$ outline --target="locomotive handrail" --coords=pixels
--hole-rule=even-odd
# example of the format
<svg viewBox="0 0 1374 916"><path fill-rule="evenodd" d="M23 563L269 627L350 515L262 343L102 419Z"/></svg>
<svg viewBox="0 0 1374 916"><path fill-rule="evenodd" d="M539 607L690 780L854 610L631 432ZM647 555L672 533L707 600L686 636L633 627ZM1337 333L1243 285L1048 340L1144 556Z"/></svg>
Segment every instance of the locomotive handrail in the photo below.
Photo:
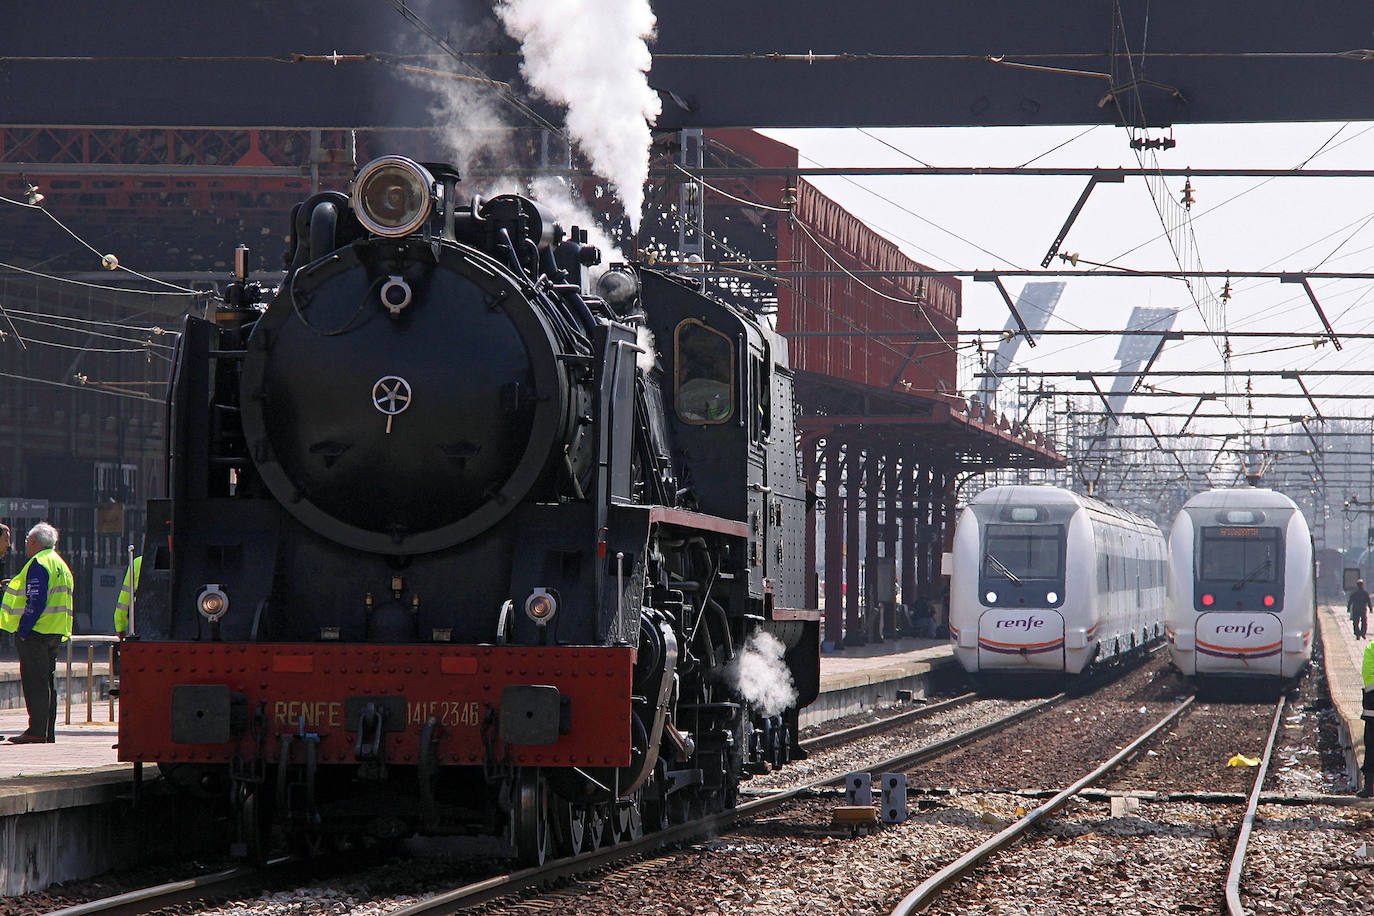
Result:
<svg viewBox="0 0 1374 916"><path fill-rule="evenodd" d="M108 644L108 661L107 676L112 680L114 676L115 645L120 641L119 637L103 635L72 635L67 642L66 680L65 701L65 724L70 725L72 721L72 685L73 649L77 641L87 645L86 680L86 689L87 723L93 722L94 676L94 657L95 645L101 643ZM113 723L115 719L114 706L116 697L112 694L108 694L108 722Z"/></svg>

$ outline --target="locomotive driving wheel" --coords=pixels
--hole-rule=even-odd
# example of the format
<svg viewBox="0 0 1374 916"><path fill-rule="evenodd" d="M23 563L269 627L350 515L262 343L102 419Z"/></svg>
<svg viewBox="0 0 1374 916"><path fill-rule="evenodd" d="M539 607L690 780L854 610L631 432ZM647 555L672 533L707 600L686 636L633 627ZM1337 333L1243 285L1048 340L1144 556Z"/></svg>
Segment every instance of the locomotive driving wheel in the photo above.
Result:
<svg viewBox="0 0 1374 916"><path fill-rule="evenodd" d="M600 848L606 840L609 833L605 808L600 805L590 804L584 807L585 833L583 851L590 851Z"/></svg>
<svg viewBox="0 0 1374 916"><path fill-rule="evenodd" d="M566 856L576 855L584 851L587 831L587 814L583 806L555 797L552 801L552 824L559 853Z"/></svg>
<svg viewBox="0 0 1374 916"><path fill-rule="evenodd" d="M257 867L265 865L268 857L270 816L263 811L261 790L242 783L235 791L234 805L237 823L238 842L234 846L232 851Z"/></svg>
<svg viewBox="0 0 1374 916"><path fill-rule="evenodd" d="M550 821L551 795L546 778L539 768L523 768L518 776L516 806L514 814L515 840L518 858L521 864L527 867L538 867L546 861L549 852L551 828Z"/></svg>

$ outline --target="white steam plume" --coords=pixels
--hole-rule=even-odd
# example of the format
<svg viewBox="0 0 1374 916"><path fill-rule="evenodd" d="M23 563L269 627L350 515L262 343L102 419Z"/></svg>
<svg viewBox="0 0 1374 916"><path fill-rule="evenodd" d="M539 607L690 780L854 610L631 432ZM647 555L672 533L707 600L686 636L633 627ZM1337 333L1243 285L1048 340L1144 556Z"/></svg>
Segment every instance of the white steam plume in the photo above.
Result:
<svg viewBox="0 0 1374 916"><path fill-rule="evenodd" d="M537 92L552 101L567 106L567 128L596 171L616 186L633 233L641 220L651 138L650 127L662 110L658 94L648 86L646 74L652 63L646 40L655 37L656 20L648 0L500 0L495 11L510 35L521 42L523 75Z"/></svg>
<svg viewBox="0 0 1374 916"><path fill-rule="evenodd" d="M541 176L534 179L528 191L530 197L538 201L551 212L557 222L569 233L573 227L588 230L588 243L598 248L602 255L602 263L586 271L593 282L612 261L623 260L623 256L612 239L602 228L589 208L574 198L568 185L562 178L555 176Z"/></svg>
<svg viewBox="0 0 1374 916"><path fill-rule="evenodd" d="M756 631L746 642L740 654L726 670L726 675L741 695L754 710L766 716L778 715L797 701L797 692L790 672L783 660L785 647L775 636L764 631Z"/></svg>

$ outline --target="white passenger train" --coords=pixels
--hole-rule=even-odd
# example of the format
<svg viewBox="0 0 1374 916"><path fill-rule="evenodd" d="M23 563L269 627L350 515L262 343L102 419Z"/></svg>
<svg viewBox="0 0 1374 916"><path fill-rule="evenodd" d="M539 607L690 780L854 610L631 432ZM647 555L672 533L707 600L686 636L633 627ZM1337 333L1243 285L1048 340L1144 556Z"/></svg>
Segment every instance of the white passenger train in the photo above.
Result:
<svg viewBox="0 0 1374 916"><path fill-rule="evenodd" d="M1152 521L1054 486L1020 486L993 487L975 496L961 513L955 532L951 572L949 626L955 656L968 673L1031 671L1079 673L1092 663L1119 656L1162 636L1166 594L1166 546L1163 534Z"/></svg>
<svg viewBox="0 0 1374 916"><path fill-rule="evenodd" d="M1245 488L1208 490L1191 498L1179 512L1170 534L1169 607L1166 634L1174 664L1186 675L1294 677L1302 672L1311 655L1315 613L1315 582L1312 537L1304 515L1291 499L1270 489Z"/></svg>

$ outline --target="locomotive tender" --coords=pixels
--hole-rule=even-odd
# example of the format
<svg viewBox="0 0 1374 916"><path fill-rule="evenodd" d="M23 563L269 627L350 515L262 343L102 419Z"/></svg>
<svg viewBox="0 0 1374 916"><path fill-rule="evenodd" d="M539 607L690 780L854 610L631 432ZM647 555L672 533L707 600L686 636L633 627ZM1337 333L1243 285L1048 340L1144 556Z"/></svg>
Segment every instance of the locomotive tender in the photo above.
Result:
<svg viewBox="0 0 1374 916"><path fill-rule="evenodd" d="M785 341L756 316L702 294L687 280L636 266L608 269L592 295L587 269L600 259L582 231L560 228L536 202L513 194L459 204L456 170L389 155L360 168L349 194L320 192L293 209L285 282L274 292L249 282L240 262L223 307L185 322L169 392L168 499L151 502L133 638L124 644L119 759L157 763L177 786L231 800L241 853L262 855L272 822L308 849L339 836L401 837L415 833L482 836L485 850L534 862L735 803L739 781L799 756L797 714L819 691L819 612L804 608L802 534L808 503L794 445L793 387ZM733 676L751 653L775 683Z"/></svg>
<svg viewBox="0 0 1374 916"><path fill-rule="evenodd" d="M971 499L956 523L952 561L949 628L956 658L967 673L1080 673L1093 663L1118 658L1159 638L1164 617L1166 548L1162 533L1153 522L1088 497L1048 485L1014 485L988 488Z"/></svg>
<svg viewBox="0 0 1374 916"><path fill-rule="evenodd" d="M1244 487L1208 490L1190 498L1177 515L1170 534L1169 608L1166 629L1172 661L1184 675L1229 678L1290 678L1301 674L1310 660L1315 624L1315 573L1312 535L1303 513L1289 497L1265 488Z"/></svg>

